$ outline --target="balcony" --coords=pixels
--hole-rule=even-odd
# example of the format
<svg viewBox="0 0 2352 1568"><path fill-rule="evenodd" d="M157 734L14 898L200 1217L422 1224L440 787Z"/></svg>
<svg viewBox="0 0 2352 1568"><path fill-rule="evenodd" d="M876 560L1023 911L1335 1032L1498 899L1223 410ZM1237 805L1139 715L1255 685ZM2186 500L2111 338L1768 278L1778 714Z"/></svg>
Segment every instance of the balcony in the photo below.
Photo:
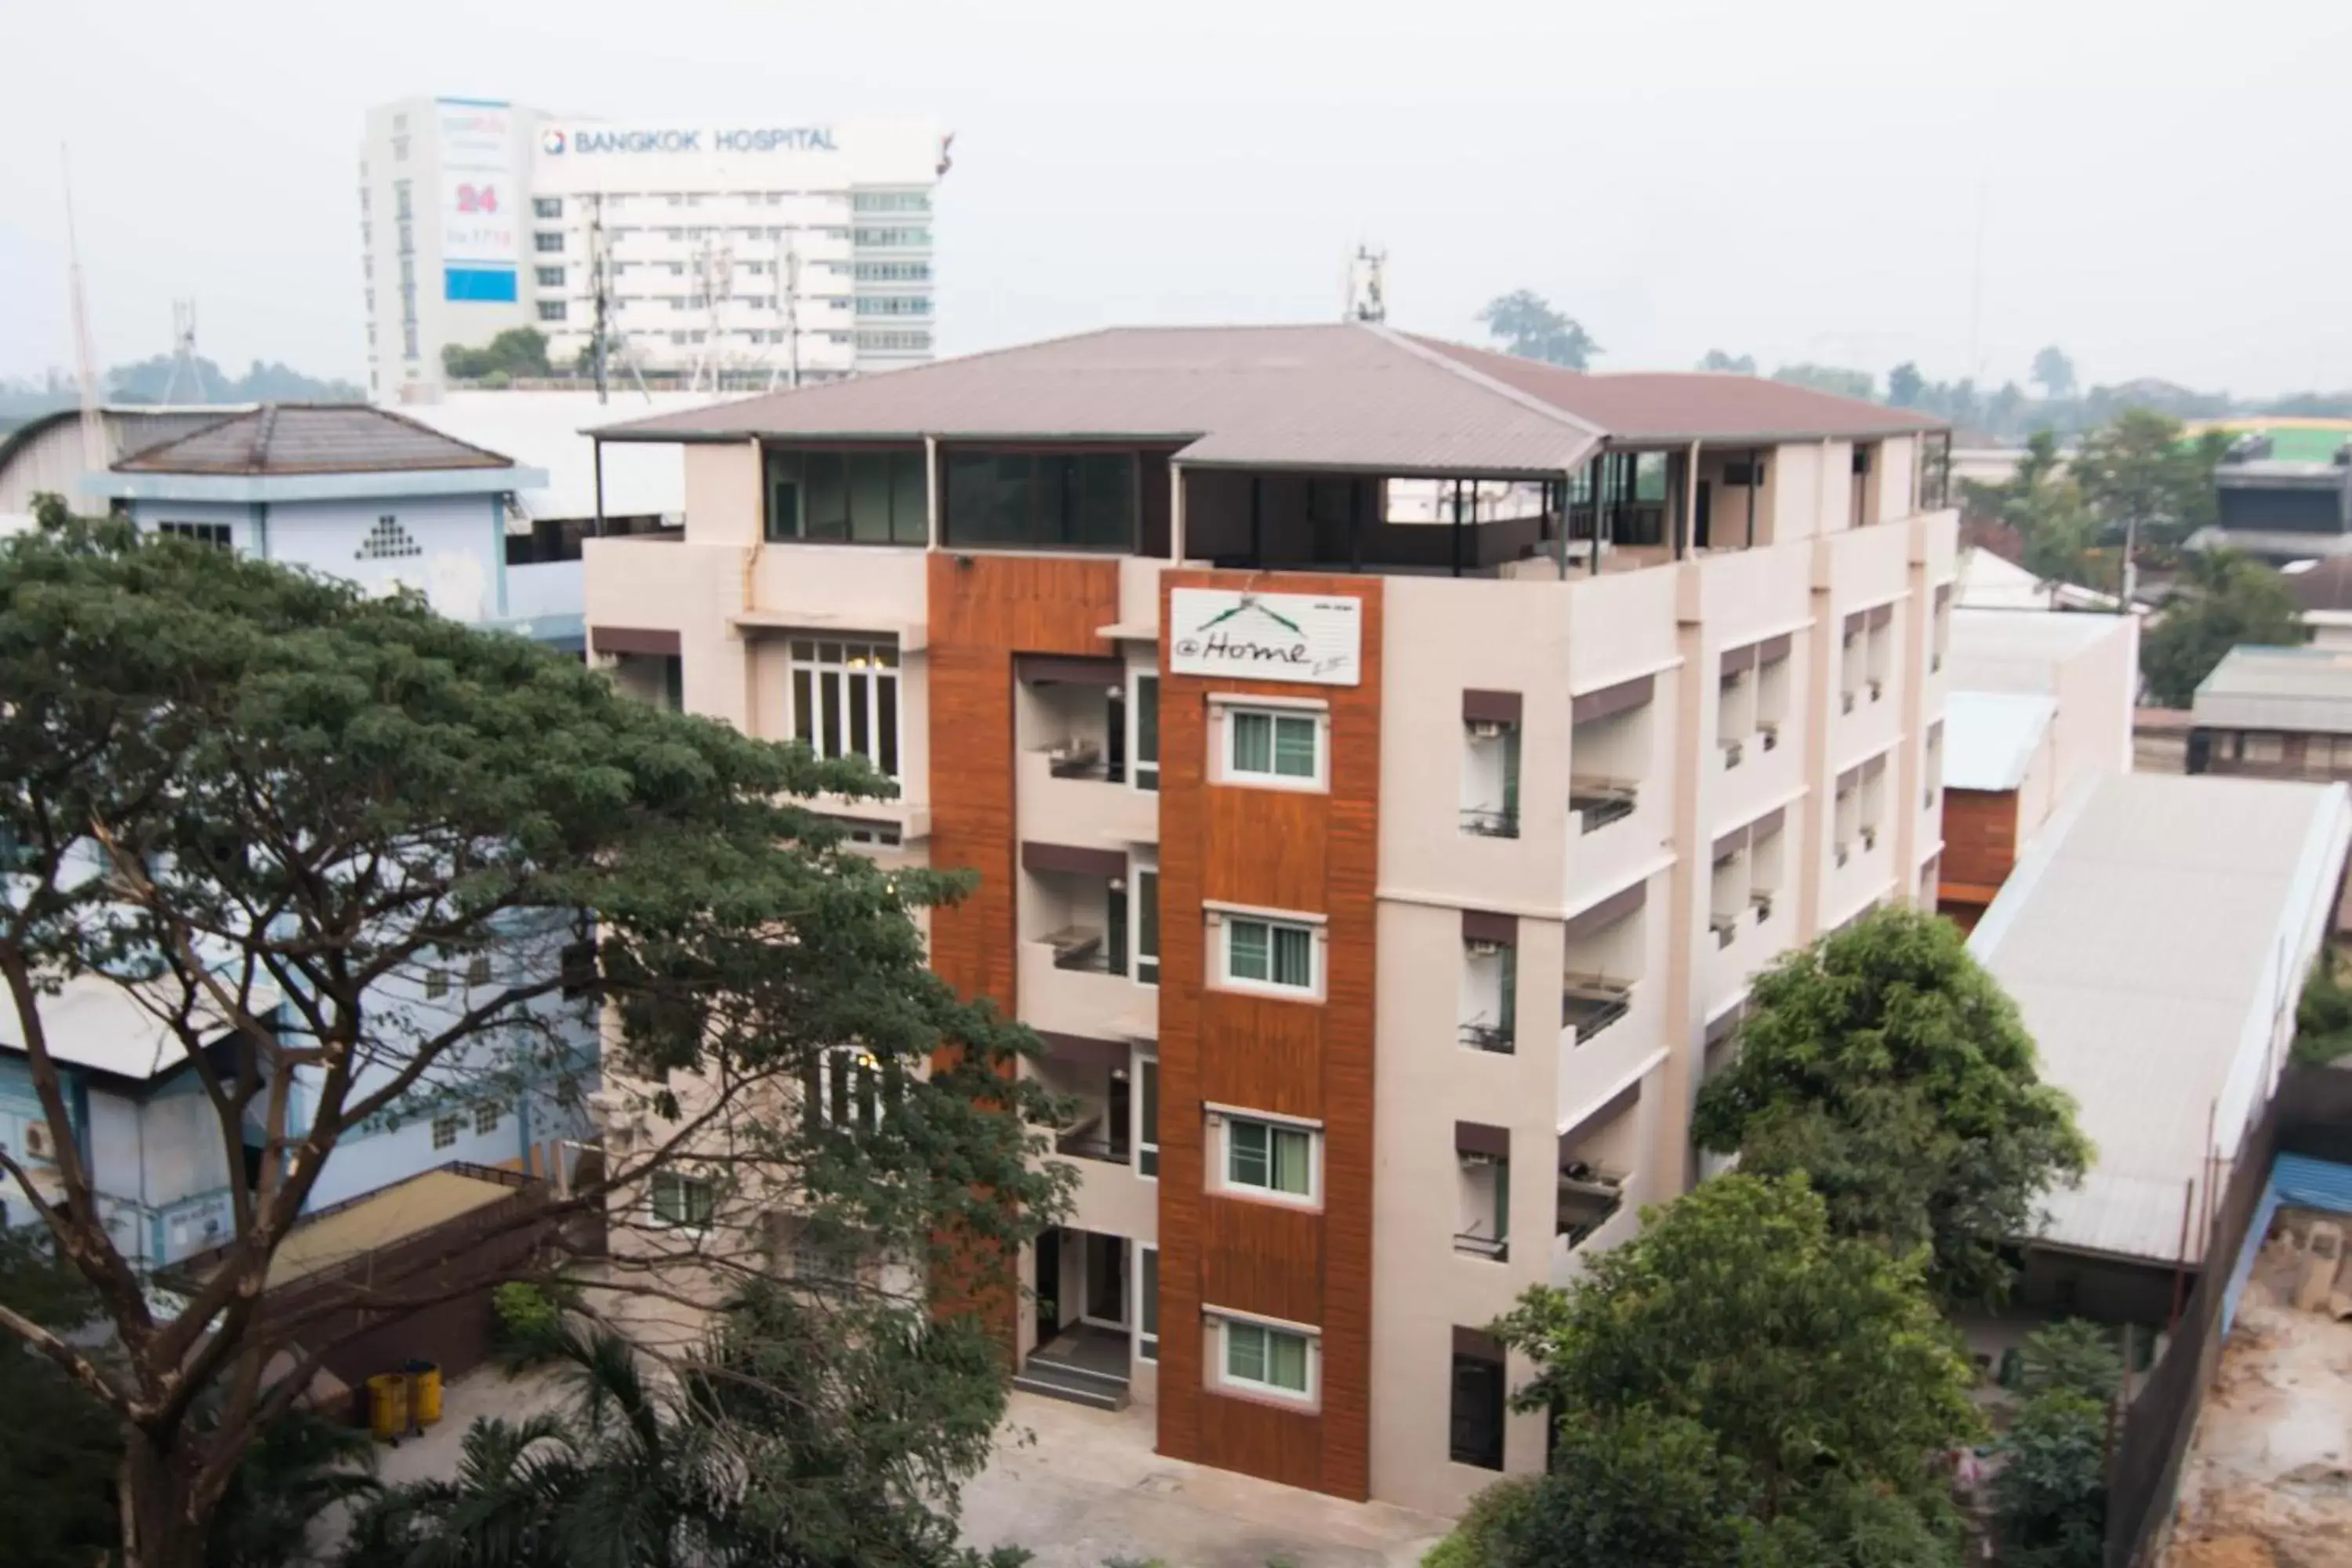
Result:
<svg viewBox="0 0 2352 1568"><path fill-rule="evenodd" d="M1496 1262L1508 1262L1509 1248L1507 1240L1471 1231L1456 1234L1454 1238L1454 1249L1456 1253Z"/></svg>
<svg viewBox="0 0 2352 1568"><path fill-rule="evenodd" d="M1632 1006L1633 983L1596 975L1565 975L1562 996L1562 1028L1575 1030L1574 1045L1581 1046L1626 1016Z"/></svg>
<svg viewBox="0 0 2352 1568"><path fill-rule="evenodd" d="M1628 1176L1595 1172L1587 1176L1572 1177L1564 1172L1560 1179L1552 1257L1551 1284L1564 1288L1583 1273L1591 1259L1629 1238L1640 1229L1639 1205L1634 1200L1634 1184Z"/></svg>
<svg viewBox="0 0 2352 1568"><path fill-rule="evenodd" d="M1465 808L1460 813L1460 831L1466 835L1483 837L1514 839L1519 837L1518 815L1516 810L1495 810Z"/></svg>
<svg viewBox="0 0 2352 1568"><path fill-rule="evenodd" d="M1157 991L1111 969L1100 931L1065 927L1046 938L1021 942L1016 978L1019 1020L1034 1028L1091 1037L1156 1038Z"/></svg>
<svg viewBox="0 0 2352 1568"><path fill-rule="evenodd" d="M1126 769L1106 763L1098 751L1049 749L1023 752L1016 759L1016 827L1022 839L1091 847L1109 847L1156 843L1159 837L1159 798L1156 793L1133 787L1126 780Z"/></svg>
<svg viewBox="0 0 2352 1568"><path fill-rule="evenodd" d="M1460 1044L1467 1047L1493 1054L1513 1054L1515 1028L1507 1025L1495 1025L1473 1022L1460 1026L1458 1035Z"/></svg>
<svg viewBox="0 0 2352 1568"><path fill-rule="evenodd" d="M1634 781L1595 777L1571 777L1569 808L1579 816L1579 834L1589 835L1633 815L1638 805L1638 786Z"/></svg>

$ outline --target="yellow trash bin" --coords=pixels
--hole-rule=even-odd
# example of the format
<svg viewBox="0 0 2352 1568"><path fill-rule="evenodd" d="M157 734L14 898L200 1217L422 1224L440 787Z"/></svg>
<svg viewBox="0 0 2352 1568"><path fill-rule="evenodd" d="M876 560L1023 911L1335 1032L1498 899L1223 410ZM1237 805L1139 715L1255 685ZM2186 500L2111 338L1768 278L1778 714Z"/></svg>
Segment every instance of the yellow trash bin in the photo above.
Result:
<svg viewBox="0 0 2352 1568"><path fill-rule="evenodd" d="M435 1363L418 1360L410 1362L404 1369L411 1384L408 1395L408 1411L415 1425L421 1427L437 1423L442 1417L443 1384L441 1371Z"/></svg>
<svg viewBox="0 0 2352 1568"><path fill-rule="evenodd" d="M409 1377L404 1373L387 1373L371 1376L365 1381L368 1391L371 1431L375 1439L395 1444L409 1427Z"/></svg>

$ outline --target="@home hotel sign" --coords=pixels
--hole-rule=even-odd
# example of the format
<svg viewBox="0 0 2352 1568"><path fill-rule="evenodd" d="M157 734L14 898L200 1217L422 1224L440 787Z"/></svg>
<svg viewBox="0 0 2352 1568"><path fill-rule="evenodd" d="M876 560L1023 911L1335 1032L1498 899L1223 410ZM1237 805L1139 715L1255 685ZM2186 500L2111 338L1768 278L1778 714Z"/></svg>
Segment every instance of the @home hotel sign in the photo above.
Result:
<svg viewBox="0 0 2352 1568"><path fill-rule="evenodd" d="M1173 674L1349 686L1360 683L1361 603L1360 598L1178 587L1171 590L1169 640L1170 670Z"/></svg>

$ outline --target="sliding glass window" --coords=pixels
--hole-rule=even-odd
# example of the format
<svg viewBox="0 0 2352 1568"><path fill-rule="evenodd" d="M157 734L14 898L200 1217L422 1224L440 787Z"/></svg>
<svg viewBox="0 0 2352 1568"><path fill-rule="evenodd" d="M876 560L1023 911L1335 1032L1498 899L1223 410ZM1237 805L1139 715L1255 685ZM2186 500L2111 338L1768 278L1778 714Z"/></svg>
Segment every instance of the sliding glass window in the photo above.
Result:
<svg viewBox="0 0 2352 1568"><path fill-rule="evenodd" d="M1133 453L1045 454L952 451L944 454L947 544L1014 548L1133 549L1136 537L1136 466Z"/></svg>
<svg viewBox="0 0 2352 1568"><path fill-rule="evenodd" d="M922 545L929 538L925 456L919 451L813 452L772 450L765 454L767 508L764 535L769 542L843 542Z"/></svg>

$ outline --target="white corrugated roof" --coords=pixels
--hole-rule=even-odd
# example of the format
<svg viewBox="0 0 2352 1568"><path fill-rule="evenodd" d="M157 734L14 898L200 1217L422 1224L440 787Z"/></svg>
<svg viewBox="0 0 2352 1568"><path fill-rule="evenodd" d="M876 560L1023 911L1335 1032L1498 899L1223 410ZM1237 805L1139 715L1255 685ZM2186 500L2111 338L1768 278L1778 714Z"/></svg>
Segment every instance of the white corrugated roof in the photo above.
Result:
<svg viewBox="0 0 2352 1568"><path fill-rule="evenodd" d="M2012 791L2021 786L2034 752L2048 731L2058 708L2054 697L2023 693L1953 690L1946 698L1943 742L1944 784L1949 788L1983 791Z"/></svg>
<svg viewBox="0 0 2352 1568"><path fill-rule="evenodd" d="M2196 689L2192 710L2195 723L2201 726L2352 734L2352 650L2242 645L2231 650Z"/></svg>
<svg viewBox="0 0 2352 1568"><path fill-rule="evenodd" d="M2037 610L1986 610L1963 608L1952 611L1947 659L1948 678L1951 690L2053 692L2055 689L2057 667L2108 637L2129 635L2130 626L2123 617L2104 614Z"/></svg>
<svg viewBox="0 0 2352 1568"><path fill-rule="evenodd" d="M2335 889L2352 839L2352 795L2343 786L2206 775L2108 773L2081 789L2018 866L1970 939L1969 948L2016 1002L2038 1047L2042 1077L2075 1097L2081 1128L2096 1146L2095 1167L2081 1187L2052 1195L2046 1241L2070 1247L2167 1262L2179 1256L2184 1193L2201 1204L2210 1152L2233 1153L2248 1120L2269 1095L2305 975L2332 922Z"/></svg>
<svg viewBox="0 0 2352 1568"><path fill-rule="evenodd" d="M1999 610L2095 609L2112 611L2117 600L2112 595L2073 584L2045 583L2030 571L1979 546L1963 551L1958 575L1957 604L1960 608Z"/></svg>
<svg viewBox="0 0 2352 1568"><path fill-rule="evenodd" d="M442 402L401 406L400 413L452 437L507 454L521 464L547 471L547 485L518 492L518 506L532 519L583 519L595 516L594 445L583 431L620 420L703 408L722 401L717 395L618 392L603 404L591 392L461 391L449 393ZM685 508L684 457L679 447L609 442L604 448L604 513L607 517L681 516Z"/></svg>
<svg viewBox="0 0 2352 1568"><path fill-rule="evenodd" d="M179 1065L185 1057L178 1037L129 987L99 975L81 975L65 983L57 994L43 998L38 1011L48 1052L58 1061L139 1081L148 1080ZM206 1001L194 1014L205 1035L216 1036L228 1030L226 1015ZM265 1016L278 1007L281 995L275 986L258 980L253 986L253 1009ZM8 1048L24 1050L22 1023L11 1007L0 1020ZM170 1005L158 992L158 1005Z"/></svg>

